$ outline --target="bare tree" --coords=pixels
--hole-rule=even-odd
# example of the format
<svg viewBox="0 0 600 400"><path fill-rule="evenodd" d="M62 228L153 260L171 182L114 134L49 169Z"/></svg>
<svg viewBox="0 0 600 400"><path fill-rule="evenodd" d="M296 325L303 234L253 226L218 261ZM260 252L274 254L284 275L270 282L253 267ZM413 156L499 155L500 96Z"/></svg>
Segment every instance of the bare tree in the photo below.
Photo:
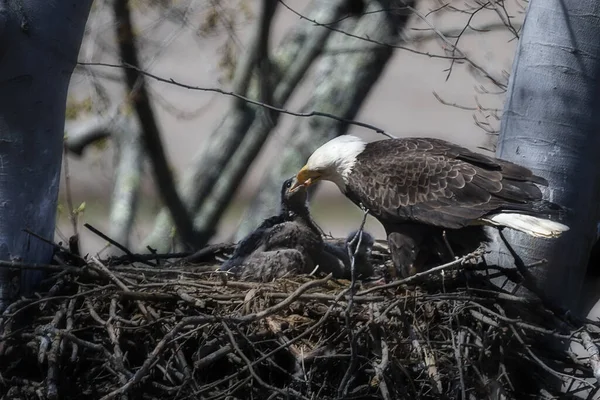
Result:
<svg viewBox="0 0 600 400"><path fill-rule="evenodd" d="M544 264L531 270L532 276L549 299L576 313L590 250L597 237L598 209L600 189L600 159L597 153L600 148L600 115L597 111L600 98L600 27L597 20L600 16L596 0L533 0L529 4L508 88L497 151L499 157L527 166L536 173L548 179L550 186L546 192L547 198L567 207L571 210L565 221L571 230L556 241L536 239L514 232L505 232L507 239L525 265L544 259ZM496 235L495 251L488 260L504 266L514 266L514 258Z"/></svg>
<svg viewBox="0 0 600 400"><path fill-rule="evenodd" d="M0 30L3 39L0 43L0 80L2 84L0 95L0 165L1 172L0 189L2 206L0 212L0 260L21 260L34 263L45 263L51 260L53 247L25 233L23 229L27 228L43 238L53 240L63 146L62 145L66 99L71 74L74 68L92 1L88 0L77 0L57 2L41 2L33 0L20 0L0 3ZM28 291L39 278L39 274L31 271L24 271L19 278L4 270L0 274L0 308L4 307L4 302L15 295L18 290Z"/></svg>

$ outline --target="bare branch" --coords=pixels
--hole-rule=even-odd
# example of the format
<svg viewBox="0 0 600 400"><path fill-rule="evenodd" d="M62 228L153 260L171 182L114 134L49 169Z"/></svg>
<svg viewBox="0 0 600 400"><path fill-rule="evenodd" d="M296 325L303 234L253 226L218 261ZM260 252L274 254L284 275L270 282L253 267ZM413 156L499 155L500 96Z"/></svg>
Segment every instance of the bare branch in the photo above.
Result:
<svg viewBox="0 0 600 400"><path fill-rule="evenodd" d="M72 153L78 156L81 156L86 147L98 140L111 136L115 120L120 113L118 105L104 114L95 116L82 121L72 122L68 123L65 129L66 133L65 142L66 148Z"/></svg>
<svg viewBox="0 0 600 400"><path fill-rule="evenodd" d="M142 133L137 119L125 117L121 119L122 124L114 126L113 138L119 152L111 203L109 219L110 223L109 234L111 238L129 248L130 236L137 206L143 170L144 151L142 141Z"/></svg>
<svg viewBox="0 0 600 400"><path fill-rule="evenodd" d="M307 20L314 24L331 30L354 39L358 39L369 43L392 49L399 49L408 51L415 54L424 55L431 58L451 59L456 58L451 56L435 54L424 52L408 47L401 45L391 44L395 41L386 41L379 39L375 39L367 35L361 35L337 28L328 24L320 23L314 20L313 20L290 7L290 6L281 0L279 0L282 4L285 7L290 11L299 17ZM386 8L373 10L362 15L374 14L375 12L390 13L395 13L402 10L404 14L413 7L398 7L394 8ZM458 59L463 59L465 58L458 57Z"/></svg>
<svg viewBox="0 0 600 400"><path fill-rule="evenodd" d="M88 62L79 62L79 65L86 66L97 66L113 68L132 69L136 70L140 74L158 81L191 90L220 93L219 94L233 97L237 100L241 100L246 103L280 113L302 118L319 117L329 118L341 123L365 128L393 139L395 137L382 129L374 125L347 118L343 118L331 113L312 110L314 111L299 112L290 110L250 98L233 91L228 91L218 88L213 88L196 86L183 83L171 78L164 78L131 65L123 64L100 63ZM360 51L368 51L368 48L361 48ZM283 87L287 90L294 90L287 87ZM224 120L221 124L225 124Z"/></svg>
<svg viewBox="0 0 600 400"><path fill-rule="evenodd" d="M600 352L597 345L593 341L588 332L583 329L580 334L583 343L586 350L590 355L589 359L589 363L592 369L594 377L595 377L597 382L600 383Z"/></svg>

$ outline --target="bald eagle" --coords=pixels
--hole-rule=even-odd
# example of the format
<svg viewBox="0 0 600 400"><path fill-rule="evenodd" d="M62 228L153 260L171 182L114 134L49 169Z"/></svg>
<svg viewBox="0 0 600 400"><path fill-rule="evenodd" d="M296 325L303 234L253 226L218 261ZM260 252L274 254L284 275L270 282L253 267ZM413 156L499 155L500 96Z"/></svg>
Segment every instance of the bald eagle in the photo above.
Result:
<svg viewBox="0 0 600 400"><path fill-rule="evenodd" d="M430 138L408 138L388 139L367 143L355 136L343 135L329 141L313 152L306 164L297 174L295 187L308 186L320 180L332 181L354 203L368 210L385 228L394 266L404 277L423 267L430 257L447 258L458 247L464 247L464 251L472 250L488 239L483 226L509 227L535 237L554 238L570 228L555 220L562 218L564 210L561 206L543 199L539 185L547 186L548 182L543 178L535 175L528 169L510 162L480 154L443 140Z"/></svg>

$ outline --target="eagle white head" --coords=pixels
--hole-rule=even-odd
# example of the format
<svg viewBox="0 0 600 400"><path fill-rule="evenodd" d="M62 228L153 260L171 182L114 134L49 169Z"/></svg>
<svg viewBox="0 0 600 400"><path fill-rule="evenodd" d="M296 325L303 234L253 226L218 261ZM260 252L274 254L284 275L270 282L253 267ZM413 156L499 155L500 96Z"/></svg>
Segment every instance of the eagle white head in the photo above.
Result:
<svg viewBox="0 0 600 400"><path fill-rule="evenodd" d="M295 187L302 185L308 186L319 180L328 180L334 182L344 193L348 175L349 175L356 162L357 156L365 149L366 143L361 139L357 137L349 135L341 135L327 142L315 150L308 160L305 166L298 172Z"/></svg>

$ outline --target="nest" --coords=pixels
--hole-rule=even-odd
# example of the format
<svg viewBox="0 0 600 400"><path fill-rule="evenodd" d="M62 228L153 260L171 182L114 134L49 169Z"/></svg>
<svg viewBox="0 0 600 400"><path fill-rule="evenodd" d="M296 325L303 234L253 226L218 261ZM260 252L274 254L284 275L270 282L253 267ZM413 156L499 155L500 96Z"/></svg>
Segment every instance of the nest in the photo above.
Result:
<svg viewBox="0 0 600 400"><path fill-rule="evenodd" d="M91 257L78 265L14 266L49 270L40 291L29 297L23 297L6 308L0 318L0 399L383 399L448 398L452 399L521 398L559 395L561 387L572 393L597 389L594 373L600 363L596 342L600 337L590 321L575 323L547 308L540 299L519 297L493 286L489 279L507 274L512 281L519 278L503 269L482 273L475 254L402 280L382 284L342 281L320 276L295 276L264 284L235 281L215 271L215 264L193 265L174 259L149 263L136 255L105 261ZM573 342L581 343L592 357L578 358L566 348ZM386 251L374 252L374 261L383 266L388 261Z"/></svg>

